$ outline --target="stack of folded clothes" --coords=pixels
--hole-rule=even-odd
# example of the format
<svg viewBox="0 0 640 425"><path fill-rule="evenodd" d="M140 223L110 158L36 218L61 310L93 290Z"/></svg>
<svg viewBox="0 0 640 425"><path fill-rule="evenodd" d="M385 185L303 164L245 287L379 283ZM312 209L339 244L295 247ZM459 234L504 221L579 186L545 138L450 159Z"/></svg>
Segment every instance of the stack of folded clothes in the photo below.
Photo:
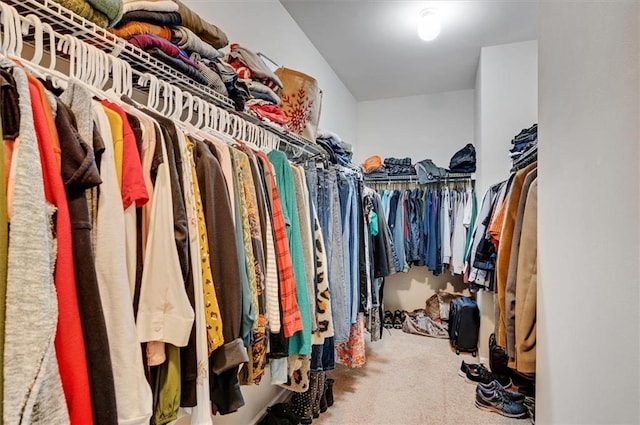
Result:
<svg viewBox="0 0 640 425"><path fill-rule="evenodd" d="M385 159L384 163L387 174L392 176L403 175L415 175L416 173L415 167L412 165L411 158L408 157L400 159L391 157Z"/></svg>
<svg viewBox="0 0 640 425"><path fill-rule="evenodd" d="M234 100L237 109L244 110L245 102L249 96L248 88L239 82L235 69L223 61L223 54L218 49L225 47L229 43L226 34L218 27L201 19L198 15L178 0L124 0L123 13L119 21L109 31L151 54L150 55L184 74L192 80L210 87L217 92Z"/></svg>
<svg viewBox="0 0 640 425"><path fill-rule="evenodd" d="M251 99L247 101L247 105L253 114L262 119L266 119L284 127L290 120L282 111L279 107L280 101L278 93L283 87L281 80L279 79L256 53L236 43L230 45L230 51L226 58L226 62L236 71L239 79L245 84L248 89Z"/></svg>
<svg viewBox="0 0 640 425"><path fill-rule="evenodd" d="M329 155L330 162L345 166L351 163L352 155L353 157L352 147L350 144L346 143L336 134L327 130L319 129L316 141Z"/></svg>
<svg viewBox="0 0 640 425"><path fill-rule="evenodd" d="M107 28L113 26L121 17L123 13L123 0L53 0L57 3L102 28Z"/></svg>
<svg viewBox="0 0 640 425"><path fill-rule="evenodd" d="M527 129L523 129L519 134L515 136L511 143L513 146L510 151L510 155L514 164L529 151L537 147L537 124L535 124Z"/></svg>

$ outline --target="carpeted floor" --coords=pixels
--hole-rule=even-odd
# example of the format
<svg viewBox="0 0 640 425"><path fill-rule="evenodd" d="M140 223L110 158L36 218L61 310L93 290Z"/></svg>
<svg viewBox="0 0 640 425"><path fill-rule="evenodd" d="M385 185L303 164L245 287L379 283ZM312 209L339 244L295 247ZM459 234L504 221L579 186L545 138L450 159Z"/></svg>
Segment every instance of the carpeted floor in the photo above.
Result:
<svg viewBox="0 0 640 425"><path fill-rule="evenodd" d="M389 425L504 424L525 425L530 423L530 419L518 420L506 418L497 414L479 410L474 406L475 385L468 383L457 374L462 359L468 362L477 362L476 358L462 354L458 357L451 349L448 340L436 339L409 334L395 329L385 333L381 341L367 344L367 363L362 369L348 369L340 365L326 375L335 379L334 393L335 403L329 410L313 421L313 425L346 424Z"/></svg>

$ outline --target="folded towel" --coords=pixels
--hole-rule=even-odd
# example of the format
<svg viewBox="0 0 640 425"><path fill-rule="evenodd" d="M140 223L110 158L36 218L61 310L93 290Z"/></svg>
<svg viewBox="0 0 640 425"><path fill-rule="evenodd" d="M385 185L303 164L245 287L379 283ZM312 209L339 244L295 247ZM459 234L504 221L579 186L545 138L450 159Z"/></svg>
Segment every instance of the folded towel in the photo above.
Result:
<svg viewBox="0 0 640 425"><path fill-rule="evenodd" d="M107 28L109 25L109 20L107 16L93 8L87 0L52 0L78 15L84 18L102 28Z"/></svg>
<svg viewBox="0 0 640 425"><path fill-rule="evenodd" d="M123 0L87 0L90 5L96 10L104 14L109 20L109 26L112 26L119 21L122 16L123 12Z"/></svg>
<svg viewBox="0 0 640 425"><path fill-rule="evenodd" d="M171 30L172 34L171 41L186 51L196 52L203 57L214 59L213 58L223 57L223 54L209 44L201 40L196 34L186 27L179 26Z"/></svg>
<svg viewBox="0 0 640 425"><path fill-rule="evenodd" d="M129 1L125 0L123 10L124 13L139 10L161 12L178 12L178 6L170 0L160 0L156 1L150 0L131 0Z"/></svg>
<svg viewBox="0 0 640 425"><path fill-rule="evenodd" d="M159 26L142 22L130 22L118 28L112 28L108 31L122 38L127 39L135 35L146 34L154 35L167 40L171 40L172 31L167 27Z"/></svg>
<svg viewBox="0 0 640 425"><path fill-rule="evenodd" d="M144 22L160 26L173 27L180 25L182 21L180 14L176 12L157 12L141 10L136 10L125 13L115 26L118 28L130 22Z"/></svg>
<svg viewBox="0 0 640 425"><path fill-rule="evenodd" d="M227 62L237 70L244 65L251 70L252 75L260 79L266 79L275 84L279 89L283 87L281 80L272 72L258 55L252 51L243 47L236 43L235 43L230 46L230 52L227 58Z"/></svg>
<svg viewBox="0 0 640 425"><path fill-rule="evenodd" d="M185 5L178 0L173 0L179 9L178 11L182 18L182 25L190 29L205 42L218 49L225 47L228 43L228 39L225 33L221 29L214 25L207 22Z"/></svg>

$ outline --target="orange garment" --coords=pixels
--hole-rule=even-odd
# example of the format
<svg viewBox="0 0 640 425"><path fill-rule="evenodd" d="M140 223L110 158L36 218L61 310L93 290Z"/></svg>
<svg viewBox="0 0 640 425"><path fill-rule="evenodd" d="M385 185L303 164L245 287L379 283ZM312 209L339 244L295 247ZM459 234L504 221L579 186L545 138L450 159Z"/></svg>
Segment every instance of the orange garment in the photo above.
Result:
<svg viewBox="0 0 640 425"><path fill-rule="evenodd" d="M131 21L121 27L108 29L108 31L119 37L127 39L135 35L142 34L146 34L155 35L166 40L171 41L172 35L171 29L165 26L160 26L148 23L142 22Z"/></svg>
<svg viewBox="0 0 640 425"><path fill-rule="evenodd" d="M506 347L506 322L505 301L506 283L508 275L515 222L519 203L521 196L527 196L522 194L522 188L526 177L529 172L537 167L537 163L533 163L516 173L512 183L509 195L503 204L503 219L496 224L502 223L502 227L500 233L500 242L496 262L496 289L500 314L497 326L497 341L499 346Z"/></svg>
<svg viewBox="0 0 640 425"><path fill-rule="evenodd" d="M57 246L57 254L54 275L58 306L58 320L55 341L55 349L64 392L69 412L71 424L93 424L93 417L84 340L77 298L72 241L72 231L66 195L54 144L57 134L55 123L48 120L47 116L53 116L47 97L42 97L44 90L39 81L28 75L35 131L40 155L46 200L57 208L55 219L55 231Z"/></svg>

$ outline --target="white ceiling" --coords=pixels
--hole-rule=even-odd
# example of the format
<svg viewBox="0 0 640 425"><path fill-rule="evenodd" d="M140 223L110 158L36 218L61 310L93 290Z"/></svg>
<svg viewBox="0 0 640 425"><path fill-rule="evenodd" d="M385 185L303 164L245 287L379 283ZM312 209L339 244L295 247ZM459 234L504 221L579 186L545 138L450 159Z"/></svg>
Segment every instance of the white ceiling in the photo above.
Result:
<svg viewBox="0 0 640 425"><path fill-rule="evenodd" d="M352 93L359 101L424 94L473 88L481 47L537 39L537 0L419 1L343 0L280 0L283 5ZM442 30L439 37L429 43L418 39L416 28L419 12L425 7L436 8L442 19Z"/></svg>

